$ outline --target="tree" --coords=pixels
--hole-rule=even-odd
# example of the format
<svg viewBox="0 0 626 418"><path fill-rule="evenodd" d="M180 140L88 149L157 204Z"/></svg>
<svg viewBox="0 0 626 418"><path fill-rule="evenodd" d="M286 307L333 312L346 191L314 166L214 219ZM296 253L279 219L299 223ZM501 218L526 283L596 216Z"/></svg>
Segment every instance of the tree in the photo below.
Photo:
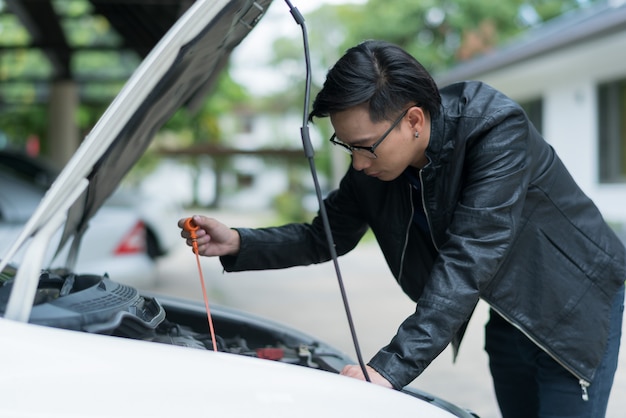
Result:
<svg viewBox="0 0 626 418"><path fill-rule="evenodd" d="M410 0L370 0L355 11L357 15L352 19L346 19L346 38L342 46L347 47L369 38L377 38L393 42L406 49L416 57L431 71L440 71L449 68L458 62L470 59L486 52L507 41L534 26L596 0L503 0L496 2L489 0L428 0L417 2Z"/></svg>

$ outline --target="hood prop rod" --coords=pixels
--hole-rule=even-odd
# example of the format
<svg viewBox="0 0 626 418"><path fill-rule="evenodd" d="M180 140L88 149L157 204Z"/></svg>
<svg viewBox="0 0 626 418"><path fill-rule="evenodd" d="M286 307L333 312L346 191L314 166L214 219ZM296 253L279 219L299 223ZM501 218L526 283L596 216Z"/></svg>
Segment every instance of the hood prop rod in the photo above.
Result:
<svg viewBox="0 0 626 418"><path fill-rule="evenodd" d="M296 23L301 26L303 38L306 69L306 80L303 119L303 125L301 129L301 135L305 155L309 162L311 172L326 236L329 250L332 258L348 322L353 343L359 364L366 381L371 382L363 360L349 306L344 284L338 262L338 259L331 230L318 179L314 161L314 150L310 140L308 125L308 112L310 99L311 81L311 70L308 37L304 18L297 8L294 7L289 0L285 0Z"/></svg>

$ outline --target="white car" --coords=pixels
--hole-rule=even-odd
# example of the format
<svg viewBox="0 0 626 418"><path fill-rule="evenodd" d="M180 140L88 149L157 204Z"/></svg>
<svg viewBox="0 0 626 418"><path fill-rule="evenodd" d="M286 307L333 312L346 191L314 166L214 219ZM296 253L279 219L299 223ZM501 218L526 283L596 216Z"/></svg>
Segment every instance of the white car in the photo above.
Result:
<svg viewBox="0 0 626 418"><path fill-rule="evenodd" d="M103 207L104 211L114 208L110 213L131 213L139 216L144 226L144 231L138 231L145 234L145 250L150 258L155 260L168 254L181 239L175 222L181 217L182 207L177 203L163 196L148 195L138 188L120 185L106 201ZM25 194L35 191L40 194L33 205L30 201L27 205L18 206L13 216L12 224L16 224L16 219L25 222L30 216L44 193L58 175L60 170L44 159L31 157L22 152L4 149L0 153L0 170L10 171L16 176L20 178L19 184L28 183L20 189L26 189ZM0 196L4 196L4 201L0 201L0 215L2 212L2 206L14 203L8 196L19 196L19 190L6 192L0 189ZM119 229L109 222L102 229L111 228L111 234L114 238ZM80 257L84 258L84 252L92 250L89 237L88 244L84 244ZM101 222L100 210L92 224ZM130 268L129 275L137 274L137 270ZM96 251L101 245L94 242ZM0 223L5 220L0 217ZM82 259L77 262L82 263Z"/></svg>
<svg viewBox="0 0 626 418"><path fill-rule="evenodd" d="M169 254L180 242L180 231L177 226L177 222L182 216L182 207L177 203L163 196L150 196L138 188L132 188L121 186L106 201L103 207L110 208L128 209L137 212L145 226L146 232L146 250L151 259L156 260Z"/></svg>
<svg viewBox="0 0 626 418"><path fill-rule="evenodd" d="M146 288L154 284L157 277L156 265L148 251L147 232L144 219L134 207L128 206L105 205L92 218L80 244L81 248L73 267L74 271L89 272L95 274L107 274L122 283ZM0 256L8 250L12 242L17 238L46 192L45 179L39 175L40 182L34 177L24 175L24 171L13 169L0 158L0 238ZM50 246L43 265L47 267L66 267L66 260L71 248L67 245L56 254L56 247ZM12 162L27 162L16 154L0 153L1 157L13 157ZM14 261L21 259L23 252L14 256ZM56 233L56 240L60 240L61 230Z"/></svg>
<svg viewBox="0 0 626 418"><path fill-rule="evenodd" d="M208 315L203 304L142 293L135 288L118 282L114 275L44 268L45 255L56 243L57 230L62 230L60 244L78 242L91 219L149 144L155 131L175 110L209 87L234 47L244 38L267 8L271 0L197 0L142 63L51 186L30 219L0 259L0 338L2 349L0 364L0 417L168 417L179 416L292 417L353 417L412 416L424 418L474 417L471 413L430 395L413 390L397 391L339 375L342 366L355 362L337 350L305 334L271 322L218 307L211 308L216 339L209 337ZM22 251L23 256L16 268L13 257Z"/></svg>

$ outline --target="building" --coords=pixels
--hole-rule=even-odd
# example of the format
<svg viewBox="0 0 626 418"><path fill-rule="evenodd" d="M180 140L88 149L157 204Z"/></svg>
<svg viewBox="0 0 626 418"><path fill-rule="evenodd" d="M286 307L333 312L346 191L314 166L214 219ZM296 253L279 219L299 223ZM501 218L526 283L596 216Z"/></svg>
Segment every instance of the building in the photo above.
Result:
<svg viewBox="0 0 626 418"><path fill-rule="evenodd" d="M561 16L528 32L512 42L478 58L464 63L436 77L440 87L461 80L481 80L502 91L523 105L531 118L546 139L556 150L578 183L600 208L607 220L626 233L626 0L614 0L594 4Z"/></svg>

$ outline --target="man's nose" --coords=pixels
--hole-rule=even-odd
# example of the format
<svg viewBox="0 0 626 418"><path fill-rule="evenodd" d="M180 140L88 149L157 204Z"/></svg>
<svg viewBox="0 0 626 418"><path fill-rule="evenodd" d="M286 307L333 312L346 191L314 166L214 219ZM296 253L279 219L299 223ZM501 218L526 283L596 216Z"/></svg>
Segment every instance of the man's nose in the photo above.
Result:
<svg viewBox="0 0 626 418"><path fill-rule="evenodd" d="M355 170L360 171L361 171L370 166L373 160L372 159L354 152L352 155L352 165Z"/></svg>

